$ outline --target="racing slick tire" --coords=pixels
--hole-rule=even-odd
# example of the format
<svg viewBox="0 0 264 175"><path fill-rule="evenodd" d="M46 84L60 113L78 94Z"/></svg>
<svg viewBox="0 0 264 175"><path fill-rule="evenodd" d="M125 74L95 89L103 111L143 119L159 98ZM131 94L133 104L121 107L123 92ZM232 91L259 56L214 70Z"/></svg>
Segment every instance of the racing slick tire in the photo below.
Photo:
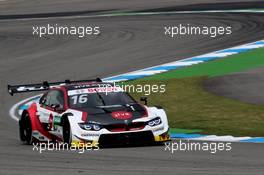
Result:
<svg viewBox="0 0 264 175"><path fill-rule="evenodd" d="M23 144L31 145L33 141L32 132L32 127L30 118L28 113L26 112L25 111L22 115L20 120L19 121L19 128L20 140L21 140Z"/></svg>
<svg viewBox="0 0 264 175"><path fill-rule="evenodd" d="M64 117L63 120L62 124L63 130L63 142L68 144L71 145L72 139L72 137L70 125L69 121L67 117Z"/></svg>

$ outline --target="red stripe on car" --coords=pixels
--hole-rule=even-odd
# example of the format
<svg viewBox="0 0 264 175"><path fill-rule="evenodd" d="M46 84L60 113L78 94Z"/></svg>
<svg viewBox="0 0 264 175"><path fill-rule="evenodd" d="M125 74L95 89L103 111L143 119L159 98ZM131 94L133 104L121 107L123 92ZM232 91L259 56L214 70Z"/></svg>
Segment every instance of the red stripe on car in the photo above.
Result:
<svg viewBox="0 0 264 175"><path fill-rule="evenodd" d="M86 113L88 112L82 112L82 121L85 121L83 122L87 121L88 114Z"/></svg>

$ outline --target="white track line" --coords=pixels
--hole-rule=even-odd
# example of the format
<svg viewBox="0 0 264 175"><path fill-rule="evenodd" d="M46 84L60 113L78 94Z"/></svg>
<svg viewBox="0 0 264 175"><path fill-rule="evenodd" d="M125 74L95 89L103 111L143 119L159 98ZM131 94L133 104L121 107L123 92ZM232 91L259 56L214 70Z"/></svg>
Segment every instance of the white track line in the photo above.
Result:
<svg viewBox="0 0 264 175"><path fill-rule="evenodd" d="M114 13L104 14L87 15L65 16L46 17L30 18L11 19L1 19L0 21L19 21L38 20L57 19L76 19L89 18L108 17L130 16L143 16L156 15L160 15L187 14L192 14L211 13L264 13L264 10L207 10L203 11L180 11L162 12L127 12L121 13L123 12L118 13L112 12Z"/></svg>

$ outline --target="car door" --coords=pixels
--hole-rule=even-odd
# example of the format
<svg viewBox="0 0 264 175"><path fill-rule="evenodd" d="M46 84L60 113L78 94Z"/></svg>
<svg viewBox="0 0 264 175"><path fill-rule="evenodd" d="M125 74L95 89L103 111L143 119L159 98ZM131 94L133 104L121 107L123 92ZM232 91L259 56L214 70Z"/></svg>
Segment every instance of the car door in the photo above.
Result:
<svg viewBox="0 0 264 175"><path fill-rule="evenodd" d="M50 90L48 93L44 94L40 100L40 106L38 111L39 117L40 122L42 123L45 129L51 133L56 135L59 136L61 135L61 130L58 126L58 122L60 121L62 110L55 110L58 109L64 109L64 96L62 91L58 89L54 89L56 90Z"/></svg>

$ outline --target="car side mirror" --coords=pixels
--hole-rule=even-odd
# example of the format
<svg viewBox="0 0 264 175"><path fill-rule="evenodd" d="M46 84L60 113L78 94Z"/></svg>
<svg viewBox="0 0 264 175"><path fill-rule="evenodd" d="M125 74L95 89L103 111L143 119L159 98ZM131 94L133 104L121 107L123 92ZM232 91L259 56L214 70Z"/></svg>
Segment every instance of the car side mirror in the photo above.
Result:
<svg viewBox="0 0 264 175"><path fill-rule="evenodd" d="M41 97L39 100L39 104L44 104L46 102L46 98Z"/></svg>
<svg viewBox="0 0 264 175"><path fill-rule="evenodd" d="M147 105L148 102L147 97L142 97L141 96L140 101L144 102L144 105Z"/></svg>
<svg viewBox="0 0 264 175"><path fill-rule="evenodd" d="M63 112L64 110L64 108L59 104L55 104L51 105L52 109L56 112Z"/></svg>

